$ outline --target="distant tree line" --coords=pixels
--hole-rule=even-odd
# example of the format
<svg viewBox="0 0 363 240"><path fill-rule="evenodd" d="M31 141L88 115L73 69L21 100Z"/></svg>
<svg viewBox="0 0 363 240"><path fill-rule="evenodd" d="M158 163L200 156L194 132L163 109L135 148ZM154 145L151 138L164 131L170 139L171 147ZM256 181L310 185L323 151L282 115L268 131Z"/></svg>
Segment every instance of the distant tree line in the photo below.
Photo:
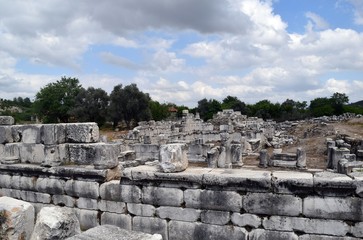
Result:
<svg viewBox="0 0 363 240"><path fill-rule="evenodd" d="M35 116L43 123L76 122L96 122L101 126L108 122L115 128L122 123L128 128L135 126L138 121L153 120L158 121L182 116L182 110L187 109L193 113L198 112L203 120L211 119L217 112L227 108L236 111L240 111L243 115L252 116L279 121L304 119L310 117L338 115L348 112L363 114L363 104L349 104L349 97L343 93L335 93L330 97L321 97L311 100L309 106L306 101L302 102L288 99L281 103L273 103L266 99L253 104L247 104L234 96L228 96L221 101L214 99L201 99L196 107L190 109L185 106L179 106L173 103L160 103L156 100L152 100L148 93L141 92L135 83L124 86L120 84L115 86L110 94L100 88L90 87L86 89L82 87L77 78L63 77L59 80L48 84L37 93L33 102L28 98L17 97L12 100L0 99L0 110L2 115L13 115L18 122L24 122L33 120Z"/></svg>

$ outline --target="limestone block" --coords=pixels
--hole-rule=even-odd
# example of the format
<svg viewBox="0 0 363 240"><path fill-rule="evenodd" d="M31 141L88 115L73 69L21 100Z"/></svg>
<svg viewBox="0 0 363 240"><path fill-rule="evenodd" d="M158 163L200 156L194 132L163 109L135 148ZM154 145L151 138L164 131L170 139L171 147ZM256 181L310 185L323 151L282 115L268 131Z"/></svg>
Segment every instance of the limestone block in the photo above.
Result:
<svg viewBox="0 0 363 240"><path fill-rule="evenodd" d="M148 187L143 187L142 192L142 201L144 204L148 204L162 206L180 206L183 202L183 191L179 189L171 188L151 187L152 186Z"/></svg>
<svg viewBox="0 0 363 240"><path fill-rule="evenodd" d="M101 199L105 200L118 201L122 201L121 198L121 188L120 181L114 180L107 182L100 185L100 193ZM140 199L141 197L141 189L140 191Z"/></svg>
<svg viewBox="0 0 363 240"><path fill-rule="evenodd" d="M352 225L351 230L350 232L351 232L353 236L363 238L363 222L358 222L360 223L356 223L353 227Z"/></svg>
<svg viewBox="0 0 363 240"><path fill-rule="evenodd" d="M232 164L238 164L236 165L241 166L243 165L242 156L242 151L243 149L241 144L232 144L230 145L231 153L231 158Z"/></svg>
<svg viewBox="0 0 363 240"><path fill-rule="evenodd" d="M84 198L81 197L76 200L76 206L81 209L98 210L98 203L96 199Z"/></svg>
<svg viewBox="0 0 363 240"><path fill-rule="evenodd" d="M306 151L302 148L297 148L297 162L296 166L299 168L306 168Z"/></svg>
<svg viewBox="0 0 363 240"><path fill-rule="evenodd" d="M249 237L250 240L270 240L274 239L285 240L296 240L300 239L295 233L291 232L272 231L268 230L260 229L255 229L250 232Z"/></svg>
<svg viewBox="0 0 363 240"><path fill-rule="evenodd" d="M64 239L75 235L80 233L80 225L78 220L73 210L65 208L59 207L43 207L37 216L37 220L34 229L31 240L56 239Z"/></svg>
<svg viewBox="0 0 363 240"><path fill-rule="evenodd" d="M14 122L14 118L11 116L0 116L0 125L13 125L15 121Z"/></svg>
<svg viewBox="0 0 363 240"><path fill-rule="evenodd" d="M226 225L230 220L230 213L228 212L222 211L206 210L201 212L201 222L209 224L222 225Z"/></svg>
<svg viewBox="0 0 363 240"><path fill-rule="evenodd" d="M72 143L94 143L99 141L99 129L96 123L73 123L71 124L67 124L66 127L66 141Z"/></svg>
<svg viewBox="0 0 363 240"><path fill-rule="evenodd" d="M53 167L63 165L68 163L69 161L69 153L68 144L61 144L57 145L45 145L44 148L44 158L42 162L41 161L41 166L46 167Z"/></svg>
<svg viewBox="0 0 363 240"><path fill-rule="evenodd" d="M3 153L4 153L0 158L1 163L6 164L10 164L19 163L20 161L20 148L21 144L17 143L8 143L7 145L6 143L3 149Z"/></svg>
<svg viewBox="0 0 363 240"><path fill-rule="evenodd" d="M363 203L363 199L359 198L352 197L346 198L348 197L317 197L311 196L313 197L308 197L304 199L303 210L303 214L308 217L320 218L329 219L342 220L363 221L363 215L361 214L362 210Z"/></svg>
<svg viewBox="0 0 363 240"><path fill-rule="evenodd" d="M102 211L116 213L126 213L127 210L126 205L125 203L121 202L109 201L105 200L102 200L98 201L98 209Z"/></svg>
<svg viewBox="0 0 363 240"><path fill-rule="evenodd" d="M152 217L145 217L135 216L133 219L133 225L132 223L133 229L131 230L154 234L156 233L162 235L163 239L168 239L167 221L158 218Z"/></svg>
<svg viewBox="0 0 363 240"><path fill-rule="evenodd" d="M3 188L1 189L0 190L0 196L5 196L18 199L21 199L21 192L23 191L19 190L11 189L7 188Z"/></svg>
<svg viewBox="0 0 363 240"><path fill-rule="evenodd" d="M40 164L43 160L45 156L44 155L44 145L42 144L30 144L24 143L20 145L20 158L22 163Z"/></svg>
<svg viewBox="0 0 363 240"><path fill-rule="evenodd" d="M122 214L118 214L114 213L104 212L101 216L101 225L112 225L117 226L123 229L131 230L132 228L132 219L130 215Z"/></svg>
<svg viewBox="0 0 363 240"><path fill-rule="evenodd" d="M32 125L23 125L21 129L22 137L22 142L28 144L40 144L41 142L41 131L42 125L40 124L34 124Z"/></svg>
<svg viewBox="0 0 363 240"><path fill-rule="evenodd" d="M218 151L220 151L220 147L218 146L219 147L214 147L209 151L207 153L207 159L208 167L211 168L217 168L218 161L220 152Z"/></svg>
<svg viewBox="0 0 363 240"><path fill-rule="evenodd" d="M245 229L233 226L224 226L205 224L197 222L195 223L185 222L173 220L169 222L169 239L178 240L196 240L194 239L203 240L248 240L248 233Z"/></svg>
<svg viewBox="0 0 363 240"><path fill-rule="evenodd" d="M296 216L302 213L302 199L291 195L283 195L268 193L249 193L243 197L243 206L244 210L248 213L259 214L273 215Z"/></svg>
<svg viewBox="0 0 363 240"><path fill-rule="evenodd" d="M119 144L109 144L106 143L98 145L95 157L95 160L93 164L96 170L97 169L110 169L116 167L118 164Z"/></svg>
<svg viewBox="0 0 363 240"><path fill-rule="evenodd" d="M25 190L32 191L36 191L36 183L38 178L34 176L33 177L21 176L19 179L20 189Z"/></svg>
<svg viewBox="0 0 363 240"><path fill-rule="evenodd" d="M71 208L75 206L76 202L76 199L72 197L65 195L52 195L52 200L53 204L61 206L71 207Z"/></svg>
<svg viewBox="0 0 363 240"><path fill-rule="evenodd" d="M0 239L30 239L33 229L34 225L35 211L33 206L29 203L8 197L4 196L5 197L0 197L0 219L1 217L0 225L1 229L0 234Z"/></svg>
<svg viewBox="0 0 363 240"><path fill-rule="evenodd" d="M46 193L41 193L30 191L20 191L20 196L22 200L29 202L40 203L44 203L46 204L51 202L51 195Z"/></svg>
<svg viewBox="0 0 363 240"><path fill-rule="evenodd" d="M193 189L189 189L184 191L184 199L186 207L197 208L212 210L230 211L239 212L242 206L242 197L238 193L231 191L221 191L205 190Z"/></svg>
<svg viewBox="0 0 363 240"><path fill-rule="evenodd" d="M12 178L11 184L11 188L15 189L19 189L20 191L21 187L21 176L19 175L13 175Z"/></svg>
<svg viewBox="0 0 363 240"><path fill-rule="evenodd" d="M279 231L297 231L306 233L317 234L326 234L336 236L345 236L349 232L350 228L347 224L342 221L317 219L313 219L297 217L288 217L276 216L272 216L268 218L264 218L263 222L263 226L265 229Z"/></svg>
<svg viewBox="0 0 363 240"><path fill-rule="evenodd" d="M98 217L98 211L82 209L79 209L75 208L75 211L78 219L80 223L80 227L82 231L88 230L89 229L100 225Z"/></svg>
<svg viewBox="0 0 363 240"><path fill-rule="evenodd" d="M259 160L259 166L263 167L267 167L269 161L269 157L268 153L266 149L262 149L260 152L259 158L260 162Z"/></svg>
<svg viewBox="0 0 363 240"><path fill-rule="evenodd" d="M350 150L346 148L340 148L334 147L332 148L331 149L332 153L331 151L332 163L333 169L337 169L337 167L339 160L343 159L345 154L349 154L350 152Z"/></svg>
<svg viewBox="0 0 363 240"><path fill-rule="evenodd" d="M90 198L97 199L99 196L99 183L95 182L90 182L74 180L68 180L65 185L65 191L67 195L78 197Z"/></svg>
<svg viewBox="0 0 363 240"><path fill-rule="evenodd" d="M343 236L345 237L340 237L324 235L306 234L299 236L299 240L359 240L356 238L351 237Z"/></svg>
<svg viewBox="0 0 363 240"><path fill-rule="evenodd" d="M10 126L1 126L0 124L0 144L11 143L13 142L12 130Z"/></svg>
<svg viewBox="0 0 363 240"><path fill-rule="evenodd" d="M258 228L261 224L261 218L256 215L246 213L242 214L238 213L233 213L231 217L231 219L234 225L236 225L242 227L248 226L254 228Z"/></svg>
<svg viewBox="0 0 363 240"><path fill-rule="evenodd" d="M303 172L280 171L279 171L276 171L272 173L272 185L274 190L278 193L295 194L302 193L306 194L308 193L312 193L314 189L314 185L313 176L311 173Z"/></svg>
<svg viewBox="0 0 363 240"><path fill-rule="evenodd" d="M355 192L356 187L354 186L352 178L351 178L344 174L340 174L332 172L325 171L323 172L319 172L314 174L314 189L319 195L328 196L346 196L353 195Z"/></svg>
<svg viewBox="0 0 363 240"><path fill-rule="evenodd" d="M12 137L13 141L16 142L21 142L22 138L22 125L14 125L11 127Z"/></svg>
<svg viewBox="0 0 363 240"><path fill-rule="evenodd" d="M51 145L62 144L66 142L66 124L45 124L42 126L41 137L41 141L46 145Z"/></svg>
<svg viewBox="0 0 363 240"><path fill-rule="evenodd" d="M128 212L134 215L141 216L151 217L155 215L156 211L156 209L154 206L145 204L131 203L127 203L127 208Z"/></svg>
<svg viewBox="0 0 363 240"><path fill-rule="evenodd" d="M119 158L118 156L119 161L132 161L136 159L136 152L132 150L127 150L129 151L124 151L120 153Z"/></svg>
<svg viewBox="0 0 363 240"><path fill-rule="evenodd" d="M194 209L190 208L170 207L163 207L165 206L157 208L156 212L159 217L163 219L167 219L184 221L189 222L196 222L200 217L201 210Z"/></svg>
<svg viewBox="0 0 363 240"><path fill-rule="evenodd" d="M185 170L188 166L187 150L188 148L186 144L181 144L178 143L174 144L169 144L160 146L160 167L162 172L180 172Z"/></svg>
<svg viewBox="0 0 363 240"><path fill-rule="evenodd" d="M38 192L42 192L45 193L63 195L64 193L65 181L60 179L49 178L39 177L36 182L35 187Z"/></svg>
<svg viewBox="0 0 363 240"><path fill-rule="evenodd" d="M11 186L12 180L12 176L3 174L0 174L0 188L10 188Z"/></svg>
<svg viewBox="0 0 363 240"><path fill-rule="evenodd" d="M67 239L70 240L84 240L88 239L107 240L142 240L162 240L162 236L158 234L152 234L154 235L139 232L131 231L119 228L119 227L111 225L103 225L88 230L80 234L70 238Z"/></svg>

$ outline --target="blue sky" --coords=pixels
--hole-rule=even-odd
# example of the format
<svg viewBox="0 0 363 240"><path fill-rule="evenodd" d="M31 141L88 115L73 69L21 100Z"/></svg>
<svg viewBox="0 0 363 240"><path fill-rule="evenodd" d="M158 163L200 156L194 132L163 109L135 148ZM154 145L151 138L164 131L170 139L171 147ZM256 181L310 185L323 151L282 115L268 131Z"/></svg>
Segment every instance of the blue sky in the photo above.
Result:
<svg viewBox="0 0 363 240"><path fill-rule="evenodd" d="M87 1L49 0L10 1L0 0L0 98L27 97L34 99L35 94L48 83L58 80L63 76L77 77L83 86L101 88L110 93L115 85L136 83L140 89L159 102L171 102L193 107L203 98L220 100L229 95L236 96L247 103L253 103L265 99L280 103L288 98L308 101L318 97L329 97L335 92L347 93L351 102L363 100L363 0L183 0L177 1L155 0Z"/></svg>

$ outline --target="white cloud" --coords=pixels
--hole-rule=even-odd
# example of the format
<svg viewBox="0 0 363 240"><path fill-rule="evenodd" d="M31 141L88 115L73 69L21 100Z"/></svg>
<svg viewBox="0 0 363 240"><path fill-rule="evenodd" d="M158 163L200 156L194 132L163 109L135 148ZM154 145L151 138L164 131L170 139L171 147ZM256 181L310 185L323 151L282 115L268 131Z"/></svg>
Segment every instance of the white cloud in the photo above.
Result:
<svg viewBox="0 0 363 240"><path fill-rule="evenodd" d="M313 24L317 30L324 30L328 28L329 28L329 23L327 21L317 14L312 12L307 12L306 15L307 18L312 21Z"/></svg>
<svg viewBox="0 0 363 240"><path fill-rule="evenodd" d="M355 23L359 25L363 25L363 2L360 0L346 0L349 2L353 5L355 9L354 8L354 12L355 20L354 18Z"/></svg>

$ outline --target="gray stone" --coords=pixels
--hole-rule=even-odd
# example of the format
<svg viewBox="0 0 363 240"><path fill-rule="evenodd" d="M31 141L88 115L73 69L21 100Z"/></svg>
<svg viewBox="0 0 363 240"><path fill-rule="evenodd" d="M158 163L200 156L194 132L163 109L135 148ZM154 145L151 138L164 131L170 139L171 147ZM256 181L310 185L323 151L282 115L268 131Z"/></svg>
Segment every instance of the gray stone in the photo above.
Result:
<svg viewBox="0 0 363 240"><path fill-rule="evenodd" d="M80 233L80 225L78 220L73 210L65 208L57 207L43 207L37 216L37 220L34 229L31 240L56 239L62 239L73 236Z"/></svg>
<svg viewBox="0 0 363 240"><path fill-rule="evenodd" d="M99 141L99 129L96 123L73 123L71 124L67 124L66 127L66 141L72 143L94 143Z"/></svg>
<svg viewBox="0 0 363 240"><path fill-rule="evenodd" d="M114 180L102 184L100 187L100 195L103 200L109 200L127 202L136 203L140 203L141 201L141 189L138 187L134 185L120 185L119 181Z"/></svg>
<svg viewBox="0 0 363 240"><path fill-rule="evenodd" d="M319 195L328 196L346 196L353 195L355 192L355 187L351 178L344 174L340 174L332 172L325 171L323 172L319 172L314 174L314 189Z"/></svg>
<svg viewBox="0 0 363 240"><path fill-rule="evenodd" d="M190 208L170 207L161 207L157 208L156 213L160 218L165 219L177 220L190 222L194 222L198 220L200 218L201 210L194 209Z"/></svg>
<svg viewBox="0 0 363 240"><path fill-rule="evenodd" d="M201 222L209 224L222 225L226 225L230 220L230 213L228 212L222 211L206 210L201 212Z"/></svg>
<svg viewBox="0 0 363 240"><path fill-rule="evenodd" d="M91 239L104 240L162 240L162 236L158 234L152 234L154 235L139 232L131 231L119 228L120 227L109 225L103 225L88 230L80 234L73 237L66 239L69 240L87 240Z"/></svg>
<svg viewBox="0 0 363 240"><path fill-rule="evenodd" d="M8 197L4 196L5 197L0 197L0 210L1 224L0 239L30 239L34 226L35 211L33 206L29 203Z"/></svg>
<svg viewBox="0 0 363 240"><path fill-rule="evenodd" d="M6 164L10 164L19 163L21 158L20 157L20 148L21 144L17 143L9 143L4 145L3 151L4 155L0 156L1 163Z"/></svg>
<svg viewBox="0 0 363 240"><path fill-rule="evenodd" d="M203 224L198 222L194 223L185 222L173 220L169 222L169 239L176 240L196 240L194 239L203 240L247 240L248 237L248 233L245 229L229 225L225 226L213 225L207 224Z"/></svg>
<svg viewBox="0 0 363 240"><path fill-rule="evenodd" d="M20 188L20 189L25 190L32 191L36 191L36 183L38 178L35 176L31 177L21 176L19 180Z"/></svg>
<svg viewBox="0 0 363 240"><path fill-rule="evenodd" d="M78 197L90 198L97 199L99 196L99 184L96 182L90 182L74 180L68 180L65 185L65 190L66 194L71 196Z"/></svg>
<svg viewBox="0 0 363 240"><path fill-rule="evenodd" d="M136 159L136 152L131 150L129 150L127 151L121 152L118 158L120 162L121 161L123 162L126 161L132 161Z"/></svg>
<svg viewBox="0 0 363 240"><path fill-rule="evenodd" d="M40 164L43 160L45 158L44 151L44 145L42 144L30 144L24 143L20 145L20 158L22 163Z"/></svg>
<svg viewBox="0 0 363 240"><path fill-rule="evenodd" d="M218 145L217 147L213 147L210 151L207 152L207 163L209 168L217 168L217 164L218 162L220 152L218 151L220 151L220 147Z"/></svg>
<svg viewBox="0 0 363 240"><path fill-rule="evenodd" d="M358 240L357 238L349 237L346 236L342 237L333 236L323 235L308 234L304 234L304 235L299 236L299 240Z"/></svg>
<svg viewBox="0 0 363 240"><path fill-rule="evenodd" d="M75 198L65 195L52 195L52 200L53 204L61 206L71 207L71 208L75 206L76 200Z"/></svg>
<svg viewBox="0 0 363 240"><path fill-rule="evenodd" d="M331 149L332 153L331 151L332 165L333 169L337 169L337 167L339 160L341 160L345 154L349 154L350 152L350 150L346 148L340 148L334 147L332 148Z"/></svg>
<svg viewBox="0 0 363 240"><path fill-rule="evenodd" d="M243 197L243 206L244 210L248 213L259 214L274 215L297 216L302 213L302 199L291 195L283 195L268 193L249 193Z"/></svg>
<svg viewBox="0 0 363 240"><path fill-rule="evenodd" d="M80 225L81 230L84 231L89 229L100 225L98 217L99 212L97 211L92 210L80 209L75 208L77 217L79 219Z"/></svg>
<svg viewBox="0 0 363 240"><path fill-rule="evenodd" d="M38 192L41 192L51 194L63 195L64 193L65 181L60 179L48 178L47 178L39 177L36 182L35 187Z"/></svg>
<svg viewBox="0 0 363 240"><path fill-rule="evenodd" d="M181 144L177 143L175 144L169 144L160 146L160 165L159 165L162 172L179 172L183 171L188 167L187 150L188 148L186 144Z"/></svg>
<svg viewBox="0 0 363 240"><path fill-rule="evenodd" d="M0 124L0 144L12 143L13 141L12 131L11 127L7 126L1 126Z"/></svg>
<svg viewBox="0 0 363 240"><path fill-rule="evenodd" d="M363 215L361 214L362 210L363 203L363 199L354 197L348 197L350 198L342 197L319 197L311 196L313 197L308 197L304 199L303 210L303 214L308 217L329 219L342 220L363 221Z"/></svg>
<svg viewBox="0 0 363 240"><path fill-rule="evenodd" d="M141 216L145 216L150 217L154 216L156 212L156 208L154 206L145 204L131 203L127 203L127 208L128 212L134 215Z"/></svg>
<svg viewBox="0 0 363 240"><path fill-rule="evenodd" d="M270 240L274 239L285 240L298 240L299 238L295 233L291 232L272 231L268 230L260 229L255 229L251 231L249 235L249 240Z"/></svg>
<svg viewBox="0 0 363 240"><path fill-rule="evenodd" d="M162 206L176 206L176 207L180 206L183 202L183 191L179 189L170 188L152 187L143 187L142 192L142 201L144 204L148 204Z"/></svg>
<svg viewBox="0 0 363 240"><path fill-rule="evenodd" d="M42 126L41 137L41 141L46 145L51 145L62 144L66 142L66 124L45 124Z"/></svg>
<svg viewBox="0 0 363 240"><path fill-rule="evenodd" d="M162 235L163 239L168 239L168 233L167 222L168 221L157 218L151 217L145 217L135 216L133 219L133 230L135 231L139 231L147 233L155 234L156 233Z"/></svg>
<svg viewBox="0 0 363 240"><path fill-rule="evenodd" d="M358 222L360 223L355 223L355 225L351 227L351 231L349 232L351 232L353 236L363 238L363 222Z"/></svg>
<svg viewBox="0 0 363 240"><path fill-rule="evenodd" d="M21 131L22 129L22 142L28 144L40 144L41 142L41 131L42 125L38 124L34 124L32 125L23 125Z"/></svg>
<svg viewBox="0 0 363 240"><path fill-rule="evenodd" d="M118 161L119 147L117 144L109 144L105 143L101 145L98 145L98 146L95 157L95 160L93 164L96 170L97 169L108 169L116 167L118 165Z"/></svg>
<svg viewBox="0 0 363 240"><path fill-rule="evenodd" d="M314 189L314 184L313 177L312 173L303 172L281 171L276 171L272 173L272 185L275 191L275 192L280 193L293 194L304 193L302 194L312 193Z"/></svg>
<svg viewBox="0 0 363 240"><path fill-rule="evenodd" d="M119 227L123 229L131 230L132 228L132 219L130 215L120 214L105 212L101 214L101 225L114 225Z"/></svg>
<svg viewBox="0 0 363 240"><path fill-rule="evenodd" d="M314 219L295 217L270 216L272 217L264 218L263 223L264 228L269 230L286 231L297 231L305 233L318 234L325 234L337 236L345 236L349 232L350 228L347 224L342 221Z"/></svg>
<svg viewBox="0 0 363 240"><path fill-rule="evenodd" d="M50 203L51 201L51 195L46 193L42 193L30 191L21 191L20 194L21 199L28 202L41 203Z"/></svg>
<svg viewBox="0 0 363 240"><path fill-rule="evenodd" d="M233 213L231 217L231 219L234 225L236 225L242 227L248 226L254 228L258 228L260 225L261 227L261 218L256 215L246 213L242 214L238 213Z"/></svg>
<svg viewBox="0 0 363 240"><path fill-rule="evenodd" d="M11 116L0 116L0 125L13 125L15 121L14 122L14 118Z"/></svg>
<svg viewBox="0 0 363 240"><path fill-rule="evenodd" d="M3 174L0 174L0 188L9 188L11 186L12 182L12 176Z"/></svg>
<svg viewBox="0 0 363 240"><path fill-rule="evenodd" d="M269 158L268 153L266 149L262 149L260 152L259 159L260 159L259 166L263 167L267 167L268 166Z"/></svg>
<svg viewBox="0 0 363 240"><path fill-rule="evenodd" d="M110 212L115 213L126 213L126 204L122 202L109 201L105 200L100 200L98 203L98 209L102 211Z"/></svg>
<svg viewBox="0 0 363 240"><path fill-rule="evenodd" d="M238 193L230 191L223 191L201 190L197 190L189 189L184 191L184 200L187 207L194 208L198 208L210 210L232 211L237 212L241 211L242 203L242 197Z"/></svg>
<svg viewBox="0 0 363 240"><path fill-rule="evenodd" d="M299 168L306 168L306 151L302 148L297 148L297 161L296 166Z"/></svg>
<svg viewBox="0 0 363 240"><path fill-rule="evenodd" d="M69 153L68 144L61 144L57 145L45 145L44 148L44 158L42 162L41 161L41 166L46 167L51 167L63 165L68 163L69 161Z"/></svg>
<svg viewBox="0 0 363 240"><path fill-rule="evenodd" d="M241 144L231 144L230 146L231 154L231 158L232 164L236 164L237 166L241 166L243 165L242 156L242 151L243 149Z"/></svg>
<svg viewBox="0 0 363 240"><path fill-rule="evenodd" d="M76 206L80 209L99 210L98 209L98 203L96 199L82 198L78 198L76 201Z"/></svg>

